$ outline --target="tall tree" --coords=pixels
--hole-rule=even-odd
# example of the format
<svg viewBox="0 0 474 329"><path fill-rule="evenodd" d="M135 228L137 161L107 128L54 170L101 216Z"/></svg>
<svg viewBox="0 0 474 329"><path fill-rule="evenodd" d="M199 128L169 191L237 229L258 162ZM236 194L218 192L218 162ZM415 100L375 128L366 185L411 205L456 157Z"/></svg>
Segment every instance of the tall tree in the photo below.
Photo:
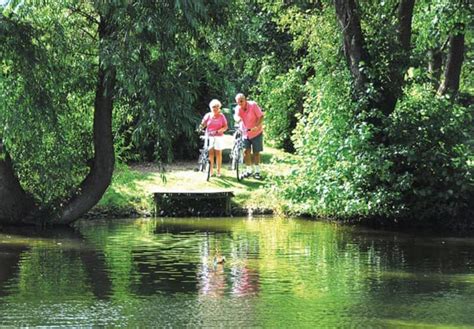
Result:
<svg viewBox="0 0 474 329"><path fill-rule="evenodd" d="M362 67L370 65L370 59L365 44L365 39L362 32L360 14L355 0L350 0L346 1L342 0L335 0L336 13L342 30L343 38L343 44L344 54L350 71L354 79L354 87L357 97L360 98L366 93L368 78L366 72Z"/></svg>
<svg viewBox="0 0 474 329"><path fill-rule="evenodd" d="M0 26L0 39L5 47L2 51L2 72L7 74L1 85L8 104L0 109L0 117L5 126L10 125L13 129L5 130L3 141L5 148L0 164L0 196L11 193L13 197L0 199L0 222L68 224L76 220L98 202L110 183L115 161L112 126L114 103L120 101L121 105L132 103L143 105L147 112L159 112L162 117L172 118L163 124L174 125L173 115L166 115L166 108L157 99L166 97L167 89L174 88L169 79L159 95L146 83L160 80L160 76L176 67L176 59L166 55L185 34L193 35L205 24L213 24L216 11L225 4L220 1L177 1L172 5L166 3L120 2L78 2L66 0L42 7L33 1L12 2L10 10L2 11ZM22 127L28 128L37 125L41 129L33 129L26 139L34 143L36 137L48 148L49 156L42 155L43 149L29 153L27 146L22 144ZM88 122L88 114L82 103L93 99L93 114L91 118L92 133L84 131L86 124L76 129L77 122ZM42 185L49 161L58 162L58 170L49 174L58 177L56 187L46 178L47 187ZM18 174L18 167L35 169L30 178ZM59 125L64 128L63 134L54 134ZM36 193L34 203L26 191ZM38 191L42 191L45 197L38 199ZM32 205L20 210L19 204ZM70 146L65 153L60 146ZM49 187L56 192L48 193ZM30 159L30 154L39 159ZM9 86L7 80L14 85Z"/></svg>
<svg viewBox="0 0 474 329"><path fill-rule="evenodd" d="M112 23L113 8L109 7L102 7L103 13L99 12L98 31L98 40L100 47L99 54L98 77L94 107L93 133L94 155L90 169L88 174L78 188L71 193L71 197L55 205L43 208L32 204L31 198L23 189L16 178L9 154L4 151L5 159L0 164L3 169L0 173L3 183L0 189L6 194L10 192L11 196L5 196L0 204L1 214L0 220L7 222L43 223L47 221L51 224L68 224L80 217L98 202L111 182L114 166L114 153L112 131L112 115L115 79L115 67L106 60L110 51L107 47L113 43L112 36L115 32ZM33 44L23 44L33 49ZM4 39L12 39L4 35ZM7 23L4 19L4 29ZM30 206L21 207L26 204Z"/></svg>
<svg viewBox="0 0 474 329"><path fill-rule="evenodd" d="M472 31L473 24L474 5L472 1L460 0L452 1L448 2L440 0L434 1L427 1L421 0L416 9L416 29L414 35L416 36L414 65L415 67L419 64L428 66L428 75L438 95L442 95L449 94L455 97L460 87L462 75L462 69L465 58L468 54L466 47L472 37L469 32Z"/></svg>
<svg viewBox="0 0 474 329"><path fill-rule="evenodd" d="M94 107L93 133L94 155L89 173L74 193L73 197L66 202L53 216L51 222L61 224L69 224L81 216L98 203L104 193L111 182L114 166L115 157L112 130L112 118L114 91L116 80L116 70L113 64L110 64L106 59L109 49L105 46L113 42L112 37L115 31L112 15L113 11L109 10L108 12L99 14L98 32L99 40L99 56L98 79Z"/></svg>
<svg viewBox="0 0 474 329"><path fill-rule="evenodd" d="M392 54L388 54L389 61L386 65L387 69L386 76L381 76L372 68L378 64L374 58L370 55L367 49L367 41L362 32L360 8L355 0L341 1L343 0L334 0L337 18L340 24L343 37L344 52L348 63L349 68L354 80L354 88L356 92L356 98L360 100L368 96L369 97L368 108L374 108L379 110L386 116L393 112L397 101L401 94L403 85L403 78L408 66L408 60L410 56L410 50L411 30L413 11L415 0L401 0L396 4L397 12L397 21L395 25L396 33L394 40L389 40L396 46L391 49ZM370 83L375 87L375 95L367 95ZM372 71L370 77L367 75Z"/></svg>
<svg viewBox="0 0 474 329"><path fill-rule="evenodd" d="M444 79L438 89L438 94L443 95L447 94L456 95L459 89L461 70L464 58L464 45L465 41L464 34L460 26L460 30L455 32L449 36L449 49L446 62L444 73Z"/></svg>

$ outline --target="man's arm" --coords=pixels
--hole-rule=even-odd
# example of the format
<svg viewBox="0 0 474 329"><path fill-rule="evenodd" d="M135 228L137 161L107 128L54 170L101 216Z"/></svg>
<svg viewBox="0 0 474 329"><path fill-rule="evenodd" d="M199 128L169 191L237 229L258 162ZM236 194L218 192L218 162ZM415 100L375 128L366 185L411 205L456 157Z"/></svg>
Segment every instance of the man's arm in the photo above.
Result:
<svg viewBox="0 0 474 329"><path fill-rule="evenodd" d="M257 123L256 121L255 127L252 128L251 131L256 131L261 128L264 118L264 114L260 107L259 107L257 103L255 103L254 112L257 117L258 115Z"/></svg>
<svg viewBox="0 0 474 329"><path fill-rule="evenodd" d="M239 108L237 107L235 107L234 112L234 120L237 124L238 123L241 121L241 118L239 114Z"/></svg>
<svg viewBox="0 0 474 329"><path fill-rule="evenodd" d="M251 128L250 131L257 131L262 125L264 119L264 115L262 112L262 116L259 117L257 122L255 126L256 127Z"/></svg>

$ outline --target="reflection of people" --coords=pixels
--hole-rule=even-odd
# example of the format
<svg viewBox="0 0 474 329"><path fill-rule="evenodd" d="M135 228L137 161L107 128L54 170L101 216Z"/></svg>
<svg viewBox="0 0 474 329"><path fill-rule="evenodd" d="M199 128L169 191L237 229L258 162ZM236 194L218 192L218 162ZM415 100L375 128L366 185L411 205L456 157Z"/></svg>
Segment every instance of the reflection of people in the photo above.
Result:
<svg viewBox="0 0 474 329"><path fill-rule="evenodd" d="M200 275L200 293L204 295L215 296L221 296L224 294L226 286L226 279L224 269L224 262L216 262L214 257L214 261L212 266L205 261L202 267Z"/></svg>
<svg viewBox="0 0 474 329"><path fill-rule="evenodd" d="M253 170L255 179L261 179L259 166L260 162L260 154L263 150L263 127L262 125L264 116L262 111L256 102L247 100L244 94L238 93L235 98L237 104L235 111L234 117L236 121L241 123L241 127L244 133L244 146L245 148L244 159L246 166L242 177L248 177L252 175ZM252 171L252 165L254 166Z"/></svg>
<svg viewBox="0 0 474 329"><path fill-rule="evenodd" d="M228 129L226 117L221 113L221 103L218 99L213 99L209 104L211 111L205 115L201 123L201 128L206 128L206 131L209 136L209 144L210 172L213 176L214 168L214 156L216 157L217 173L218 176L221 176L222 156L222 150L224 147L223 133Z"/></svg>
<svg viewBox="0 0 474 329"><path fill-rule="evenodd" d="M232 282L232 293L239 296L247 295L256 293L259 289L258 288L258 276L257 272L256 272L244 265L244 266L232 268L232 273L233 277Z"/></svg>

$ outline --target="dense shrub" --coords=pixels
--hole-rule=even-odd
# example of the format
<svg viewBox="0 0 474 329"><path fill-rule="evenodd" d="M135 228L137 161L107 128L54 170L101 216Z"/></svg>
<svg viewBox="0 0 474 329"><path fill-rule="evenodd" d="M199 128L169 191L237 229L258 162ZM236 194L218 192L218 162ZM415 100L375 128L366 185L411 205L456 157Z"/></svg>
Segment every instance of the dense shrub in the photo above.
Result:
<svg viewBox="0 0 474 329"><path fill-rule="evenodd" d="M343 72L338 72L331 79L317 78L309 85L304 115L300 119L294 137L295 146L302 159L288 179L280 180L277 185L286 201L287 211L326 217L348 218L361 217L383 217L395 220L434 221L449 221L453 219L468 218L469 204L474 198L472 147L469 143L473 128L472 121L473 107L463 107L443 98L436 98L431 90L418 85L406 91L406 95L399 103L396 110L386 121L386 134L390 137L387 145L373 143L374 128L360 119L361 115L356 115L357 105L350 101L350 86Z"/></svg>
<svg viewBox="0 0 474 329"><path fill-rule="evenodd" d="M473 114L474 106L466 107L461 106L446 98L439 98L434 96L430 86L416 85L407 91L407 95L400 103L390 119L388 130L391 144L388 151L388 157L393 165L391 171L391 189L397 191L401 196L399 203L404 205L406 214L419 220L439 219L445 221L468 215L469 204L474 198L473 163L472 164L473 149L469 139L473 137Z"/></svg>
<svg viewBox="0 0 474 329"><path fill-rule="evenodd" d="M265 66L262 71L259 77L259 87L261 94L259 97L259 103L265 112L265 126L266 140L273 146L292 152L295 150L291 138L293 130L297 125L296 114L301 112L304 94L303 72L299 69L290 69L287 73L278 75L273 70L274 66Z"/></svg>
<svg viewBox="0 0 474 329"><path fill-rule="evenodd" d="M282 194L288 201L288 208L289 212L303 213L327 217L335 216L342 217L369 213L376 197L369 197L362 188L367 184L366 179L376 168L371 160L376 150L370 147L368 140L372 137L369 125L356 123L354 119L355 106L350 99L350 85L346 76L347 72L334 72L334 79L327 79L322 75L316 76L308 85L308 95L306 101L304 114L300 118L294 137L294 143L302 160L288 179L279 182Z"/></svg>

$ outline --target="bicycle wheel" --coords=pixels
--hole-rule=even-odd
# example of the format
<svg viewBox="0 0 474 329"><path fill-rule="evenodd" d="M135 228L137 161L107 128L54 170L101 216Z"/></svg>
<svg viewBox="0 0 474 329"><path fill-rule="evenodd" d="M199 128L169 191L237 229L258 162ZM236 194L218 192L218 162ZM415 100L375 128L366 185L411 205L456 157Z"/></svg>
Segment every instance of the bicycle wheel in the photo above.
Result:
<svg viewBox="0 0 474 329"><path fill-rule="evenodd" d="M205 164L205 160L203 152L201 151L200 155L199 156L198 165L198 169L201 173L202 172L204 171Z"/></svg>
<svg viewBox="0 0 474 329"><path fill-rule="evenodd" d="M205 165L205 171L204 171L206 175L206 181L209 181L210 179L210 162L207 158L206 160Z"/></svg>
<svg viewBox="0 0 474 329"><path fill-rule="evenodd" d="M240 171L241 168L240 163L241 152L237 151L235 154L233 159L235 171L236 171L236 177L239 182L241 180Z"/></svg>
<svg viewBox="0 0 474 329"><path fill-rule="evenodd" d="M230 153L230 170L235 170L235 166L236 156L237 152L236 145L234 145Z"/></svg>

